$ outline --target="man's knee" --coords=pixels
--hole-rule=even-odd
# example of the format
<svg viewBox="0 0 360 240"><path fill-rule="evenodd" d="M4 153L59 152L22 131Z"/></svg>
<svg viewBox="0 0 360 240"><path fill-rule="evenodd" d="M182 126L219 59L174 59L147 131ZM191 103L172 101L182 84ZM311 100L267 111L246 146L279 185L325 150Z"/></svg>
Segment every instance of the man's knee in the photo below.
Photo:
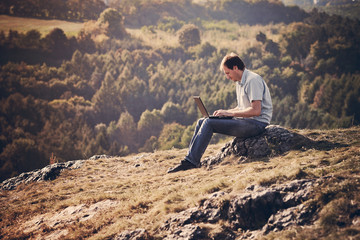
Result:
<svg viewBox="0 0 360 240"><path fill-rule="evenodd" d="M208 118L201 118L199 119L198 120L197 125L200 126L204 123L203 122Z"/></svg>

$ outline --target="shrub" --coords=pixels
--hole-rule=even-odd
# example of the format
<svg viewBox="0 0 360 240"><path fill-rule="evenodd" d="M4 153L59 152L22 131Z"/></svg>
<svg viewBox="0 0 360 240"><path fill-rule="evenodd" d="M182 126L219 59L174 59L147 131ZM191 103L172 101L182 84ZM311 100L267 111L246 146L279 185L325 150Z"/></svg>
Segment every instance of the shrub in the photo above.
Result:
<svg viewBox="0 0 360 240"><path fill-rule="evenodd" d="M199 30L195 25L191 24L186 24L188 25L184 25L178 32L179 40L180 45L187 49L188 48L192 46L195 46L201 43L200 35L200 31Z"/></svg>

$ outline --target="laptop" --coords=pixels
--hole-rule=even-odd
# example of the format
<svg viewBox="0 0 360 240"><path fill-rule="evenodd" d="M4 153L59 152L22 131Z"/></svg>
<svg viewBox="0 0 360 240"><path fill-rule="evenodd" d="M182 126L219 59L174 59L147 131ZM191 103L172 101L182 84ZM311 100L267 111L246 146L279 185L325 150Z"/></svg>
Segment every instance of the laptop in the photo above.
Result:
<svg viewBox="0 0 360 240"><path fill-rule="evenodd" d="M200 97L198 96L193 96L193 98L195 101L200 111L205 118L226 119L231 119L234 117L228 116L217 116L209 115L207 110L204 105Z"/></svg>

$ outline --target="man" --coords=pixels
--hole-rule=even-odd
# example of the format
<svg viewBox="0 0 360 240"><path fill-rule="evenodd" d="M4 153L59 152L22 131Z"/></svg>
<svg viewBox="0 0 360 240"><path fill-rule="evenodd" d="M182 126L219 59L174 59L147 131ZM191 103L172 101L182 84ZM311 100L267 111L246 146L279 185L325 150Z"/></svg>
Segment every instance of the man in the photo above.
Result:
<svg viewBox="0 0 360 240"><path fill-rule="evenodd" d="M200 165L200 160L210 141L213 133L219 133L244 138L251 137L260 134L265 131L265 127L269 124L272 116L272 103L270 93L268 87L263 79L257 74L246 69L244 64L240 57L233 53L224 56L219 69L224 72L227 78L236 83L237 107L232 109L226 110L220 109L215 111L213 115L218 116L232 116L232 119L206 118L199 119L193 136L189 146L189 150L187 155L183 161L178 165L170 169L168 173L177 172L199 167Z"/></svg>

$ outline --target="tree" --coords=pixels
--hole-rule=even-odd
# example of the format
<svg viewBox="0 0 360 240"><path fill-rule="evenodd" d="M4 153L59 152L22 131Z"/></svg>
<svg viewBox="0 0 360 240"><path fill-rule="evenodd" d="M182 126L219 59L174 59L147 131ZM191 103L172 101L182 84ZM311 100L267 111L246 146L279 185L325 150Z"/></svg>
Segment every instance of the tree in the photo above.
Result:
<svg viewBox="0 0 360 240"><path fill-rule="evenodd" d="M96 49L95 43L91 37L91 35L90 33L86 33L85 30L83 30L78 34L77 41L78 45L78 49L82 52L94 53Z"/></svg>
<svg viewBox="0 0 360 240"><path fill-rule="evenodd" d="M216 52L217 49L212 45L208 42L204 43L206 44L203 44L197 49L196 54L198 58L200 58L211 57L214 52Z"/></svg>
<svg viewBox="0 0 360 240"><path fill-rule="evenodd" d="M68 39L65 34L63 30L59 28L55 28L43 39L44 49L44 50L48 52L53 56L57 58L63 59L64 58L70 58L75 48L76 40L75 38L71 39Z"/></svg>
<svg viewBox="0 0 360 240"><path fill-rule="evenodd" d="M192 46L195 46L201 43L200 35L200 31L199 30L195 25L191 24L186 24L188 25L184 25L178 32L178 38L180 45L187 49L188 48Z"/></svg>
<svg viewBox="0 0 360 240"><path fill-rule="evenodd" d="M23 43L25 48L29 48L38 49L40 47L40 43L41 33L37 30L29 30L25 35L24 39L24 43Z"/></svg>
<svg viewBox="0 0 360 240"><path fill-rule="evenodd" d="M141 139L139 139L140 143L144 141L152 136L158 137L159 134L163 127L163 123L160 111L156 110L154 110L150 112L149 110L145 110L142 114L138 123L138 132L140 137L141 135Z"/></svg>
<svg viewBox="0 0 360 240"><path fill-rule="evenodd" d="M267 36L263 33L260 31L256 36L256 40L264 44L266 42L267 38Z"/></svg>
<svg viewBox="0 0 360 240"><path fill-rule="evenodd" d="M280 48L278 43L274 42L270 39L268 39L265 44L265 50L273 54L278 57L280 56L281 52L280 53Z"/></svg>
<svg viewBox="0 0 360 240"><path fill-rule="evenodd" d="M158 139L158 145L159 149L164 150L170 149L173 147L177 148L181 148L185 147L181 144L181 140L185 127L177 123L173 123L169 124L165 124L164 128L162 130L160 135Z"/></svg>
<svg viewBox="0 0 360 240"><path fill-rule="evenodd" d="M111 73L107 72L103 81L100 89L93 95L92 101L94 104L94 108L96 112L99 116L101 120L100 121L107 124L112 121L119 117L122 110L122 106L118 90L114 84L114 79Z"/></svg>
<svg viewBox="0 0 360 240"><path fill-rule="evenodd" d="M5 177L11 177L11 172L14 174L18 174L22 172L29 171L39 168L44 167L48 163L43 154L39 149L37 145L34 140L25 138L15 139L11 144L9 144L6 146L0 156L0 162L8 162L7 165L12 169L6 169L7 176L0 175L0 182Z"/></svg>
<svg viewBox="0 0 360 240"><path fill-rule="evenodd" d="M130 151L134 151L136 146L137 146L136 138L137 134L137 127L133 117L126 111L126 112L121 113L120 117L116 125L117 129L119 129L120 133L120 137L121 139L120 143L124 145L127 145Z"/></svg>
<svg viewBox="0 0 360 240"><path fill-rule="evenodd" d="M107 27L107 35L111 37L122 39L123 38L127 35L125 28L123 24L123 18L122 16L116 9L112 8L108 8L101 13L99 18L98 21L99 24Z"/></svg>
<svg viewBox="0 0 360 240"><path fill-rule="evenodd" d="M136 77L135 77L127 81L126 81L126 82L121 88L117 95L121 97L121 101L123 105L127 110L134 118L135 120L139 119L140 116L145 109L147 109L148 105L152 103L149 101L148 90L146 84L143 80Z"/></svg>
<svg viewBox="0 0 360 240"><path fill-rule="evenodd" d="M162 106L161 113L165 122L170 123L174 122L178 122L180 116L184 115L181 107L179 104L174 104L173 102L169 101Z"/></svg>

